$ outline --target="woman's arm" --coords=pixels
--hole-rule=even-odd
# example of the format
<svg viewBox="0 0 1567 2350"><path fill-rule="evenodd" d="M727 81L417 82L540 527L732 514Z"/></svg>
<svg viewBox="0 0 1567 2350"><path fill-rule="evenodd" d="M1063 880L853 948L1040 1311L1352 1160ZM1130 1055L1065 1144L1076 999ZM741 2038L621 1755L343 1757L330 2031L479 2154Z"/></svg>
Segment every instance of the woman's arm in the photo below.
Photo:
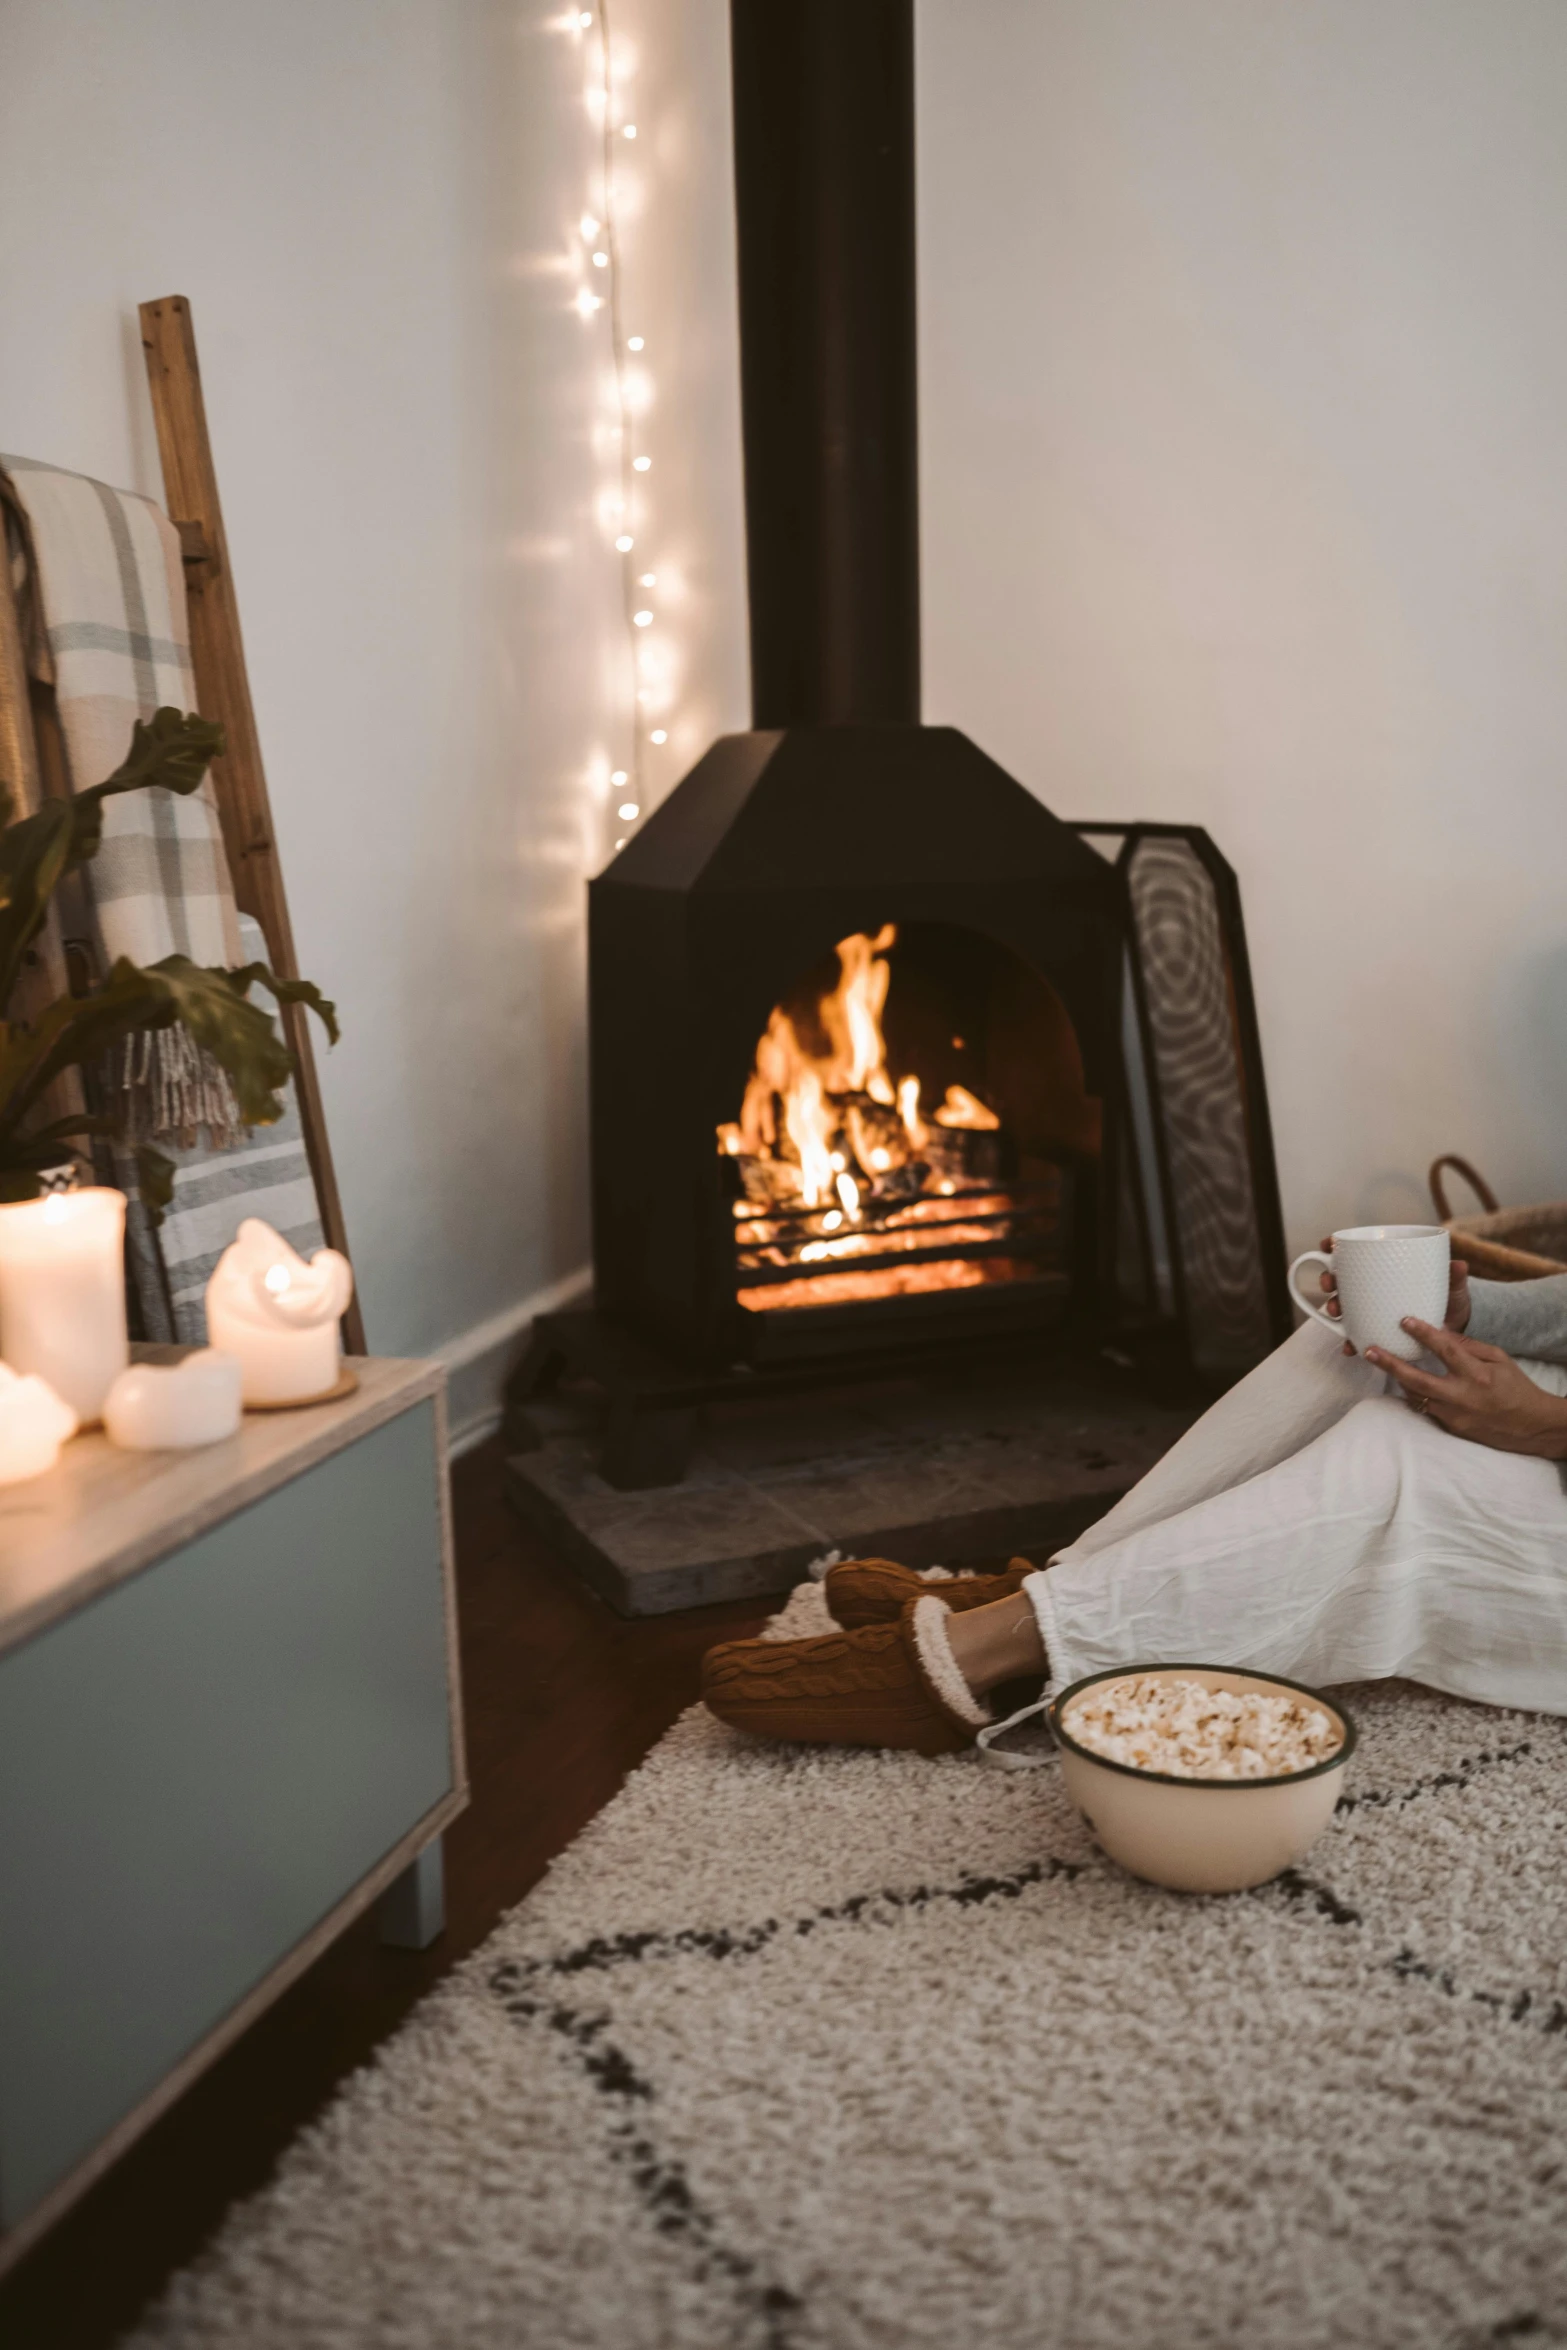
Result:
<svg viewBox="0 0 1567 2350"><path fill-rule="evenodd" d="M1567 1278L1567 1274L1509 1283L1470 1279L1470 1313L1465 1326L1470 1337L1504 1349L1510 1354L1567 1364Z"/></svg>

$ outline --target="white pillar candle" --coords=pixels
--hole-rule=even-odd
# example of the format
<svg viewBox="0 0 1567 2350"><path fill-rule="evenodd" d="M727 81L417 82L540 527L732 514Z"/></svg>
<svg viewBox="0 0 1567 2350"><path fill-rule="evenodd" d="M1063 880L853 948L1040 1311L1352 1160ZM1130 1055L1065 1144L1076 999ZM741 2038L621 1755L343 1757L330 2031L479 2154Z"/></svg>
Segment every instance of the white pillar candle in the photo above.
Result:
<svg viewBox="0 0 1567 2350"><path fill-rule="evenodd" d="M62 1443L76 1433L77 1415L45 1380L35 1375L20 1375L0 1361L0 1485L16 1483L45 1473L56 1464Z"/></svg>
<svg viewBox="0 0 1567 2350"><path fill-rule="evenodd" d="M98 1420L109 1387L128 1361L123 1249L126 1196L109 1188L87 1188L0 1207L0 1354L16 1372L36 1374L47 1381L85 1424Z"/></svg>
<svg viewBox="0 0 1567 2350"><path fill-rule="evenodd" d="M175 1449L197 1447L222 1441L238 1432L242 1414L241 1362L233 1355L209 1348L192 1352L174 1366L139 1362L118 1376L102 1407L105 1429L113 1444L129 1449Z"/></svg>
<svg viewBox="0 0 1567 2350"><path fill-rule="evenodd" d="M352 1295L352 1275L346 1258L331 1249L318 1250L307 1263L263 1220L251 1218L241 1223L237 1237L220 1259L205 1292L210 1344L240 1359L245 1404L259 1405L302 1401L327 1394L338 1384L342 1367L338 1322Z"/></svg>

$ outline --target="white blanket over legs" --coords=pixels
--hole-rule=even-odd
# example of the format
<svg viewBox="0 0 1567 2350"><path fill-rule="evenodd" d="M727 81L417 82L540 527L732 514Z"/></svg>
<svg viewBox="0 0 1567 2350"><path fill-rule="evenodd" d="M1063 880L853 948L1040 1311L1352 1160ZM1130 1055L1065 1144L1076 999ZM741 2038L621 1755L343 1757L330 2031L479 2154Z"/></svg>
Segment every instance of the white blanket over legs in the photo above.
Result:
<svg viewBox="0 0 1567 2350"><path fill-rule="evenodd" d="M1461 1698L1567 1714L1567 1484L1559 1464L1462 1441L1383 1391L1387 1382L1311 1321L1212 1408L1113 1510L1026 1584L1046 1647L1052 1691L1096 1670L1143 1663L1198 1662L1284 1674L1317 1685L1401 1675ZM1524 1359L1520 1365L1542 1389L1567 1395L1567 1367Z"/></svg>

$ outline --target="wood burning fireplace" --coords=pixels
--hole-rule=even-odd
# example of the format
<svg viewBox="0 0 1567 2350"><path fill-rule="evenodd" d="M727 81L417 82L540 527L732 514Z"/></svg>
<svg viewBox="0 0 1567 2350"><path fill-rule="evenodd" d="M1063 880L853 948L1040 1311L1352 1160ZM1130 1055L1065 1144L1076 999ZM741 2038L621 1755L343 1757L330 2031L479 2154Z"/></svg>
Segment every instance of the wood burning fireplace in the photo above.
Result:
<svg viewBox="0 0 1567 2350"><path fill-rule="evenodd" d="M1035 1342L1076 1361L1131 1360L1150 1333L1193 1374L1227 1380L1259 1359L1291 1326L1265 1089L1235 875L1195 827L1064 822L957 729L920 724L912 0L731 0L753 730L717 741L590 887L589 988L595 1303L591 1314L544 1317L511 1392L524 1405L564 1378L606 1398L600 1474L620 1490L679 1480L703 1409L744 1387L755 1395ZM563 1484L541 1503L540 1472L519 1473L527 1505L560 1531L572 1515ZM613 1595L626 1581L585 1544L583 1559Z"/></svg>
<svg viewBox="0 0 1567 2350"><path fill-rule="evenodd" d="M719 740L590 888L590 1022L595 1267L599 1310L691 1362L767 1365L1015 1330L1109 1331L1128 1310L1181 1319L1195 1360L1241 1368L1287 1327L1265 1098L1234 878L1200 833L1124 832L1118 860L1083 838L955 729L920 725L912 39L911 0L733 0L734 107L754 732Z"/></svg>
<svg viewBox="0 0 1567 2350"><path fill-rule="evenodd" d="M1123 929L1114 869L956 730L888 724L759 732L720 740L592 889L590 939L595 1250L600 1308L695 1359L765 1363L1058 1323L1102 1312L1112 1283L1117 1122L1104 1108L1118 1094Z"/></svg>

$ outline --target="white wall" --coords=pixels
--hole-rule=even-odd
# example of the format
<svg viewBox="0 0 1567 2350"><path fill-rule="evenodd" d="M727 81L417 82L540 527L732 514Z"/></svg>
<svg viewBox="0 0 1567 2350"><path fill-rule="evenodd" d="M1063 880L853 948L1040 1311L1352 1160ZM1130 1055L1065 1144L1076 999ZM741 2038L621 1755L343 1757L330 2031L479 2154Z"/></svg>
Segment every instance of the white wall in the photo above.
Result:
<svg viewBox="0 0 1567 2350"><path fill-rule="evenodd" d="M584 879L608 851L608 772L624 760L629 714L626 630L602 516L605 324L569 307L584 266L578 222L600 151L584 102L584 42L562 8L477 0L0 0L0 445L156 493L161 487L134 320L138 300L178 291L192 300L255 698L302 965L338 1001L346 1034L324 1069L328 1113L371 1344L381 1352L446 1351L459 1371L458 1418L481 1414L521 1321L587 1263L583 1024ZM627 259L647 300L659 403L649 416L649 530L670 557L670 601L659 617L680 689L654 794L712 730L745 717L725 16L720 0L636 0L624 10L643 143L627 155L627 201L642 204Z"/></svg>
<svg viewBox="0 0 1567 2350"><path fill-rule="evenodd" d="M1540 0L919 0L918 25L926 717L961 724L1062 814L1202 821L1242 876L1290 1235L1297 1246L1360 1216L1420 1214L1426 1162L1447 1146L1476 1158L1509 1200L1567 1192L1567 184L1567 10Z"/></svg>

